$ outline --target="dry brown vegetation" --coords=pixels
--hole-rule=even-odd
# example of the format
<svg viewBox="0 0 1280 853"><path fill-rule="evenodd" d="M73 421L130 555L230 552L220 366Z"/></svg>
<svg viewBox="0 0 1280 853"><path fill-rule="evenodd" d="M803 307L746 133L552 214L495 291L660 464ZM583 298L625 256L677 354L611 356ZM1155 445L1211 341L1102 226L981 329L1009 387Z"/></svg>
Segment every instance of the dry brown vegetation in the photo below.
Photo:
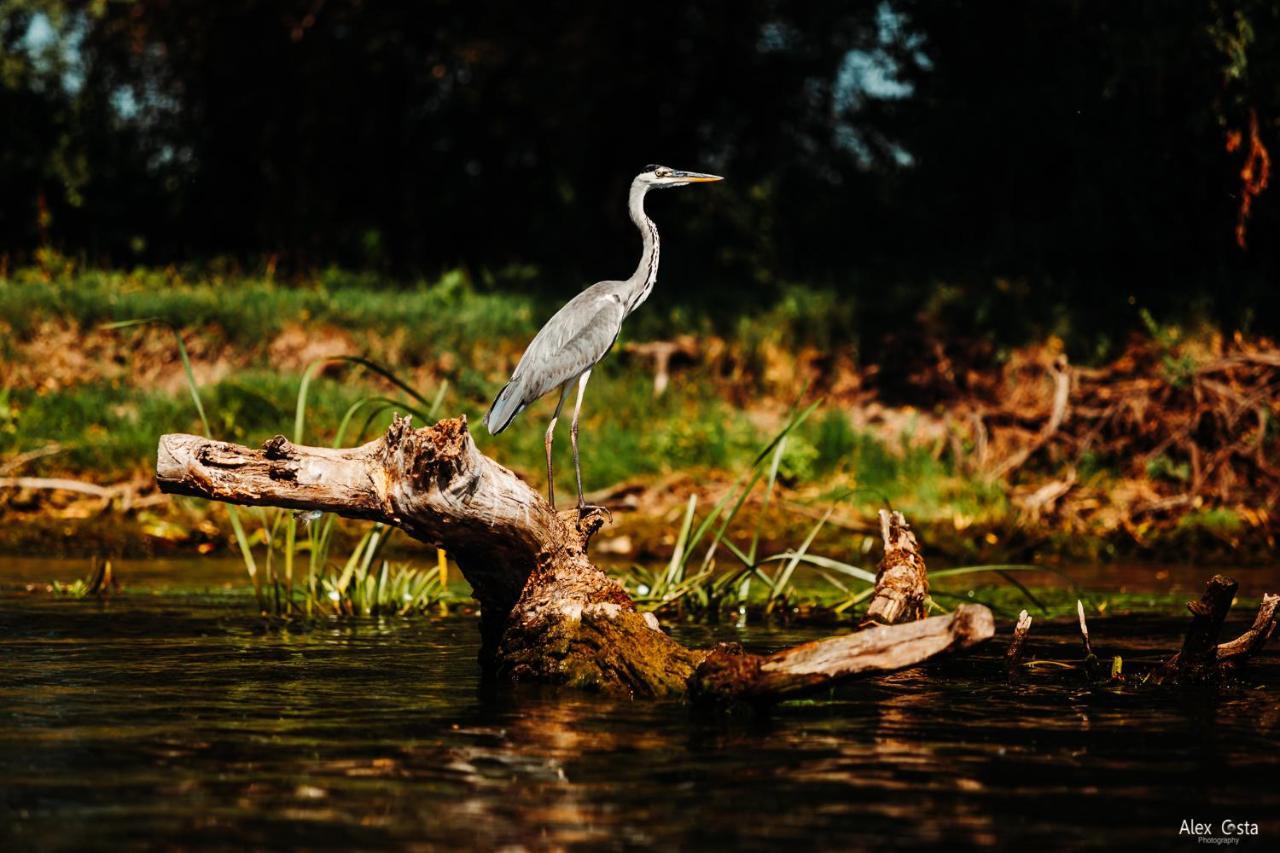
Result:
<svg viewBox="0 0 1280 853"><path fill-rule="evenodd" d="M922 532L944 553L987 560L1051 553L1096 554L1079 543L1109 541L1122 552L1167 554L1191 542L1257 559L1274 549L1280 493L1280 395L1280 349L1268 339L1213 335L1188 338L1154 327L1146 335L1135 335L1119 356L1097 367L1070 364L1056 339L997 355L984 341L903 340L870 363L848 345L827 349L764 338L749 345L713 336L682 336L666 344L632 343L617 354L633 385L654 382L647 394L701 383L763 434L776 430L799 395L824 398L823 411L842 413L855 433L879 442L888 456L916 453L932 458L951 480L934 507L912 507ZM170 507L154 494L145 458L123 476L96 477L92 466L65 464L68 439L22 447L1 457L0 512L15 522L9 540L31 546L53 532L73 547L105 540L115 547L172 541L208 548L222 538L204 514ZM296 375L319 357L361 353L398 366L416 387L430 388L468 372L497 380L520 348L514 339L470 351L425 352L400 329L387 334L294 320L282 322L270 336L246 339L215 326L184 333L197 381L205 388L250 369ZM155 324L119 330L47 316L18 335L4 328L6 347L0 362L0 388L15 394L54 395L94 383L168 394L187 407L184 375L170 329ZM627 512L599 543L622 559L660 555L670 547L676 520L691 492L710 505L730 487L732 469L671 467L603 487L592 496ZM808 525L825 500L866 485L867 473L851 463L804 482L784 482L784 499L772 508L769 527L783 541ZM836 529L874 531L875 494L840 503L831 521ZM957 491L976 487L1003 496L1005 508L976 513L946 503ZM90 480L96 488L72 493L18 476Z"/></svg>

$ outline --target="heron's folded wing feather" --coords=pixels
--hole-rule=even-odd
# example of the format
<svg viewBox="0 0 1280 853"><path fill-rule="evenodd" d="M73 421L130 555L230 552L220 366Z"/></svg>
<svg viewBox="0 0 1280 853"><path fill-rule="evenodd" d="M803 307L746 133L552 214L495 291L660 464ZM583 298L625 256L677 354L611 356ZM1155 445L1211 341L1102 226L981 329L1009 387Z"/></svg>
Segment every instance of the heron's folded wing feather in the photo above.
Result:
<svg viewBox="0 0 1280 853"><path fill-rule="evenodd" d="M588 288L564 306L546 323L527 347L508 384L499 395L485 419L491 432L501 432L522 409L542 396L576 378L597 363L608 351L617 337L625 312L624 302L612 281Z"/></svg>
<svg viewBox="0 0 1280 853"><path fill-rule="evenodd" d="M607 293L588 300L572 300L547 323L530 344L513 374L512 382L521 384L521 396L526 404L578 377L603 358L617 338L625 312L621 299Z"/></svg>

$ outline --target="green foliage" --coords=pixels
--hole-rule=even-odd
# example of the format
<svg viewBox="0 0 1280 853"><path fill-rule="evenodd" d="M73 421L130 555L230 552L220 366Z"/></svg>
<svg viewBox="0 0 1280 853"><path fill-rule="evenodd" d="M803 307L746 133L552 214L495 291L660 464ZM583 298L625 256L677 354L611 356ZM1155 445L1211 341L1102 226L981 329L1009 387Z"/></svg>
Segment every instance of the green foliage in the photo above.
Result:
<svg viewBox="0 0 1280 853"><path fill-rule="evenodd" d="M1177 483L1185 483L1190 479L1191 471L1189 462L1176 462L1165 454L1159 454L1149 460L1146 466L1146 474L1153 479L1161 479Z"/></svg>
<svg viewBox="0 0 1280 853"><path fill-rule="evenodd" d="M778 479L789 487L812 481L817 473L817 465L820 455L819 450L800 433L790 437L780 461L778 471Z"/></svg>
<svg viewBox="0 0 1280 853"><path fill-rule="evenodd" d="M759 602L766 617L794 606L798 601L795 591L796 568L803 562L820 565L826 578L840 573L866 583L875 583L873 573L829 559L810 556L807 552L830 515L830 511L813 527L797 550L761 557L759 552L762 530L779 481L781 465L796 431L816 409L817 403L791 412L788 421L739 476L736 482L700 521L697 517L697 494L690 495L670 562L664 567L634 567L624 578L641 608L712 619L734 610L744 617L746 605ZM739 547L730 531L757 489L761 486L760 505L748 546ZM717 554L735 562L731 569L718 568ZM702 559L695 565L693 559L700 550ZM842 591L847 589L835 580L834 585ZM753 598L753 583L759 592Z"/></svg>
<svg viewBox="0 0 1280 853"><path fill-rule="evenodd" d="M789 284L781 288L777 298L757 312L737 318L736 339L750 352L754 352L767 343L790 349L803 345L811 345L826 351L841 343L855 337L855 312L852 300L832 290Z"/></svg>
<svg viewBox="0 0 1280 853"><path fill-rule="evenodd" d="M1144 308L1139 313L1147 332L1160 349L1162 368L1169 383L1176 388L1183 388L1189 386L1198 368L1198 361L1191 355L1178 349L1183 336L1181 329L1177 326L1160 324L1148 310Z"/></svg>
<svg viewBox="0 0 1280 853"><path fill-rule="evenodd" d="M415 568L407 563L394 563L377 558L392 530L375 523L365 534L341 568L327 568L312 576L303 595L302 607L309 613L326 613L351 616L406 615L444 610L449 602L455 600L449 591L443 556L439 568L427 570Z"/></svg>
<svg viewBox="0 0 1280 853"><path fill-rule="evenodd" d="M1214 535L1228 537L1239 532L1243 529L1244 523L1238 513L1228 507L1195 510L1186 514L1179 519L1177 525L1179 530L1191 532L1202 532Z"/></svg>
<svg viewBox="0 0 1280 853"><path fill-rule="evenodd" d="M17 429L18 416L20 411L13 399L11 390L6 387L0 389L0 433L15 433Z"/></svg>
<svg viewBox="0 0 1280 853"><path fill-rule="evenodd" d="M605 16L566 9L555 27L539 27L519 9L500 27L481 5L450 0L385 9L355 0L330 0L299 29L268 2L199 4L3 0L0 4L0 112L7 120L0 230L21 260L61 247L69 256L114 263L194 262L225 270L216 255L260 259L268 284L280 265L343 263L375 270L497 269L514 294L536 287L555 302L589 281L626 274L617 249L628 170L650 156L635 133L634 91L663 92L664 126L696 129L683 155L729 175L716 189L680 191L652 204L659 220L679 229L664 282L638 328L733 330L740 316L767 315L752 331L757 341L877 339L916 325L923 307L928 334L993 333L1006 344L1030 333L1069 332L1072 353L1095 352L1136 325L1131 303L1176 313L1203 297L1220 318L1275 317L1274 241L1254 241L1245 256L1230 241L1240 152L1223 152L1222 139L1252 107L1266 121L1280 105L1276 8L1263 0L1178 6L1106 4L1086 16L1073 4L1024 4L1015 9L947 3L785 4L747 0L728 18L683 5L666 15L679 41L636 40L652 17L640 6ZM1149 268L1138 276L1125 264L1080 265L1081 245L1103 258L1142 258ZM369 284L367 274L334 273L320 282L325 291ZM1018 46L998 58L969 48L983 40ZM1142 112L1170 90L1184 95L1155 116ZM1254 227L1272 234L1274 213L1259 205ZM1019 188L1013 207L992 176L1004 176ZM537 134L512 116L540 115ZM574 43L576 62L561 62L565 38ZM176 325L200 322L196 314L165 316ZM273 323L268 307L246 329ZM1170 137L1186 142L1158 158ZM671 305L702 307L692 319ZM515 56L522 86L509 85ZM126 316L154 316L126 305ZM599 139L625 140L617 151Z"/></svg>
<svg viewBox="0 0 1280 853"><path fill-rule="evenodd" d="M848 415L840 409L833 409L826 412L819 421L816 435L813 440L817 453L814 463L816 470L820 473L827 473L849 463L858 448L858 438L854 431Z"/></svg>
<svg viewBox="0 0 1280 853"><path fill-rule="evenodd" d="M1254 27L1243 9L1233 9L1225 15L1217 2L1211 4L1215 16L1207 28L1208 33L1223 58L1222 73L1227 80L1240 81L1246 79L1249 65L1248 50L1256 39Z"/></svg>

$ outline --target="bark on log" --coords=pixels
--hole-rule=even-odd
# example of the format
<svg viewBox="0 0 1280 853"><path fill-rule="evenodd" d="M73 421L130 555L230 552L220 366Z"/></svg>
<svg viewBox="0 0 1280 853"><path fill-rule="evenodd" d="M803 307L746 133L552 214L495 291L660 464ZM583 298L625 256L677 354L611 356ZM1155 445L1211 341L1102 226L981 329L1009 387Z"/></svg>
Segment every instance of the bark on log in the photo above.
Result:
<svg viewBox="0 0 1280 853"><path fill-rule="evenodd" d="M190 435L164 435L159 442L156 479L162 491L236 503L323 511L396 525L423 542L445 548L454 557L481 605L482 662L490 672L507 679L571 685L639 696L702 694L774 697L847 676L907 667L950 649L965 648L990 637L994 630L989 610L966 605L951 615L811 643L765 657L736 655L732 674L723 666L725 653L686 649L657 628L650 614L640 614L621 586L593 565L587 555L588 542L604 521L598 513L569 519L554 512L537 491L475 448L463 418L443 420L430 428L412 429L408 418L398 418L383 437L358 448L338 450L298 446L278 435L256 450Z"/></svg>

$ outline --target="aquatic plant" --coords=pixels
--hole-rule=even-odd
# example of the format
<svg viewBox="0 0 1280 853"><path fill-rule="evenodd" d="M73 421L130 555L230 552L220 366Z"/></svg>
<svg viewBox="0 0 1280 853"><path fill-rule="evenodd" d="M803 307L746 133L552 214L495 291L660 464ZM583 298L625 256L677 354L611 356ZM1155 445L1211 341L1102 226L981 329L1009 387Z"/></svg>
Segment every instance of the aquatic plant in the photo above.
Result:
<svg viewBox="0 0 1280 853"><path fill-rule="evenodd" d="M753 609L766 618L804 606L824 605L838 616L869 600L875 589L876 571L809 551L833 512L830 508L817 520L797 547L764 557L758 552L767 514L778 487L780 470L787 456L788 442L820 404L816 402L804 408L793 407L784 426L758 454L752 464L700 522L697 518L698 494L689 495L671 558L666 565L650 569L636 566L624 575L624 581L641 609L693 618L714 619L731 612L744 620ZM968 565L932 572L933 577L942 578L991 572L1015 589L1024 600L1048 612L1035 594L1015 577L1014 572L1051 571L1036 565ZM749 544L739 547L729 533L758 486L762 490ZM797 569L803 564L827 586L801 594L796 589ZM691 571L694 551L707 540L700 563ZM718 566L717 553L727 554L733 563L727 569ZM946 613L947 608L930 599L929 608Z"/></svg>
<svg viewBox="0 0 1280 853"><path fill-rule="evenodd" d="M93 559L89 573L84 577L67 584L54 580L51 585L51 589L55 594L71 598L105 597L119 591L119 584L114 575L111 561L98 558Z"/></svg>
<svg viewBox="0 0 1280 853"><path fill-rule="evenodd" d="M795 572L801 562L815 563L807 551L830 516L830 511L817 522L797 549L764 557L758 553L766 519L779 482L779 472L787 453L789 439L817 408L819 401L802 408L793 407L785 424L705 516L697 520L698 495L690 494L671 558L665 566L654 569L635 567L623 578L642 609L715 619L726 610L744 614L748 604L761 603L767 616L798 603L794 590ZM748 545L738 546L729 532L757 488L761 487L760 504ZM873 586L875 573L831 559L819 560L821 575L841 574ZM732 568L719 568L717 554L726 554L733 562ZM693 569L695 552L706 543L699 560ZM759 593L753 597L753 582L758 584Z"/></svg>
<svg viewBox="0 0 1280 853"><path fill-rule="evenodd" d="M327 568L311 578L316 592L306 592L305 603L308 609L340 615L404 615L430 611L447 612L447 606L453 599L449 593L447 559L444 551L438 551L438 563L435 569L418 569L407 563L393 563L378 556L394 529L376 522L364 535L340 569Z"/></svg>

